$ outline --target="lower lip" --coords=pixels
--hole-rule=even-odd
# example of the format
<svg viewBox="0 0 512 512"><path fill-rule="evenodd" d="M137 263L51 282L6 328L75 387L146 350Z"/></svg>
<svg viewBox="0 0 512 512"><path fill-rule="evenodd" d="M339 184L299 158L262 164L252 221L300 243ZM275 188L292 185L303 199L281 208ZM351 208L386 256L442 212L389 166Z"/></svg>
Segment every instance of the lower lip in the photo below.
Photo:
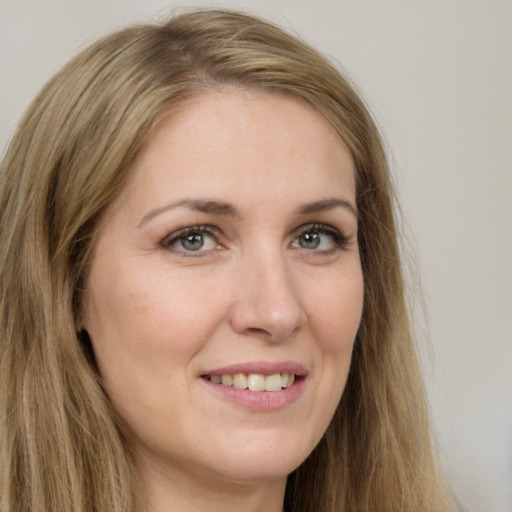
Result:
<svg viewBox="0 0 512 512"><path fill-rule="evenodd" d="M279 411L291 405L299 399L304 390L306 377L299 377L289 388L284 388L280 391L251 391L247 389L239 389L232 386L227 386L220 384L213 383L206 379L201 379L208 387L214 393L221 398L247 409L264 412Z"/></svg>

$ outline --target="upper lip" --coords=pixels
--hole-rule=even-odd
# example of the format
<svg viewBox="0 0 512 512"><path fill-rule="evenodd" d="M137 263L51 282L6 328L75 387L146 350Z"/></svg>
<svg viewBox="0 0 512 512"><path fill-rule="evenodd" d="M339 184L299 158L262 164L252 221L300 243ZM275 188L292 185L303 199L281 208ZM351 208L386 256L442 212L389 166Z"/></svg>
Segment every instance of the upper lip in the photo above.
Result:
<svg viewBox="0 0 512 512"><path fill-rule="evenodd" d="M203 372L201 375L232 375L238 373L250 374L251 373L256 373L264 375L271 375L279 373L292 373L299 377L307 376L308 372L305 366L300 363L292 361L273 362L259 361L253 361L255 362L236 363L221 368L217 368Z"/></svg>

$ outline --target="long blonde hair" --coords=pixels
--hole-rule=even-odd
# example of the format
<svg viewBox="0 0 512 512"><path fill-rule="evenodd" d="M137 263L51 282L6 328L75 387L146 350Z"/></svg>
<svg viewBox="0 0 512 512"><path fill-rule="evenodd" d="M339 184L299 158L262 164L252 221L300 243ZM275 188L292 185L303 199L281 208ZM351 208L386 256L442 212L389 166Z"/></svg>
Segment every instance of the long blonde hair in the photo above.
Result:
<svg viewBox="0 0 512 512"><path fill-rule="evenodd" d="M123 186L140 147L160 119L206 89L228 86L265 89L300 97L326 116L350 149L357 168L357 204L360 215L359 241L365 285L364 310L347 385L335 416L322 441L304 463L290 475L285 498L286 512L443 512L451 509L431 445L427 406L408 321L389 173L380 137L370 114L352 87L329 62L310 47L271 24L248 15L224 10L197 10L177 16L165 24L136 26L109 36L82 52L49 82L27 111L2 162L0 181L0 280L2 284L0 299L0 509L4 512L133 512L135 480L129 453L103 390L86 338L77 336L81 307L81 286L98 217Z"/></svg>

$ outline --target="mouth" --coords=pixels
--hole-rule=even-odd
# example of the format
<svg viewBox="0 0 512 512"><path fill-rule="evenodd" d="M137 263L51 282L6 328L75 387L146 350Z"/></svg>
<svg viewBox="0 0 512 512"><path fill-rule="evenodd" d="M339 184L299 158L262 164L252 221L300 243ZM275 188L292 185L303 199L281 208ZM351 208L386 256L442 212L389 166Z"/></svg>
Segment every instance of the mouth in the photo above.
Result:
<svg viewBox="0 0 512 512"><path fill-rule="evenodd" d="M255 392L277 392L292 386L297 377L300 379L304 377L298 376L294 373L284 372L280 372L267 375L260 373L238 373L228 374L221 374L203 375L202 378L208 380L214 384L244 390L246 389Z"/></svg>
<svg viewBox="0 0 512 512"><path fill-rule="evenodd" d="M291 361L276 362L255 361L231 365L213 370L208 370L198 376L216 396L223 400L256 412L267 412L283 410L295 403L304 393L309 372L307 368L302 364Z"/></svg>

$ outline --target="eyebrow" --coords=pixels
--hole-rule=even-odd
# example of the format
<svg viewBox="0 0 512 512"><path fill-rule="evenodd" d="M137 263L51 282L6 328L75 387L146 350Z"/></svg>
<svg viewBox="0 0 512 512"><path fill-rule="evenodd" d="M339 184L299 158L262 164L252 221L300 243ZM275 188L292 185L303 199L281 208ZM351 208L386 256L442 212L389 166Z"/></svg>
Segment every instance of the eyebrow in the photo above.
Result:
<svg viewBox="0 0 512 512"><path fill-rule="evenodd" d="M298 215L304 215L313 213L317 213L333 209L339 207L349 210L356 218L358 218L358 214L356 206L349 201L341 198L335 197L327 198L317 201L303 205L298 210Z"/></svg>
<svg viewBox="0 0 512 512"><path fill-rule="evenodd" d="M197 211L209 214L230 217L240 217L240 212L236 207L228 203L212 199L192 199L187 198L153 209L146 213L139 223L137 227L141 227L154 218L159 215L178 207L184 207L194 211Z"/></svg>
<svg viewBox="0 0 512 512"><path fill-rule="evenodd" d="M138 228L142 227L154 218L163 213L179 207L184 207L194 211L197 211L213 215L223 216L236 218L241 216L240 210L232 204L212 199L194 199L186 198L181 200L167 204L149 211L144 216L137 225ZM339 207L349 210L357 219L358 215L356 207L350 202L344 199L336 197L332 197L305 204L298 208L297 215L306 215L330 210Z"/></svg>

